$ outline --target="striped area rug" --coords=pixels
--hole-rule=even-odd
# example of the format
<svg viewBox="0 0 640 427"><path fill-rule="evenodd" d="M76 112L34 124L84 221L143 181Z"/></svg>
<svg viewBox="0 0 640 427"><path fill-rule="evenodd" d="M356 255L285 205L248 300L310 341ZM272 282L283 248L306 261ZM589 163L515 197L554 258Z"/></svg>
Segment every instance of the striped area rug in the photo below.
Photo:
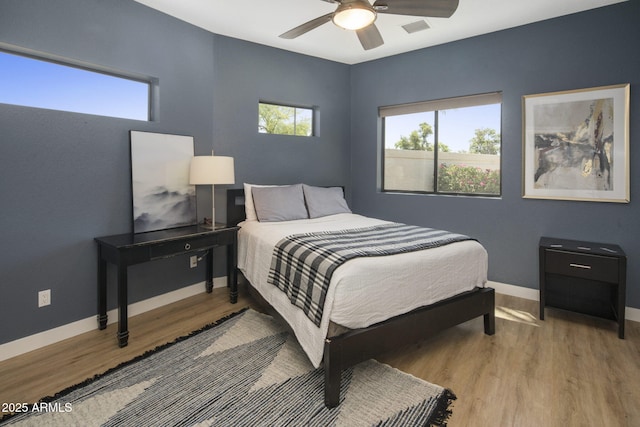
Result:
<svg viewBox="0 0 640 427"><path fill-rule="evenodd" d="M324 406L323 391L324 378L322 369L314 369L294 338L273 318L249 309L146 354L30 407L29 411L4 419L0 424L22 426L253 426L416 426L445 425L450 414L449 405L456 398L448 389L428 383L371 359L343 372L341 405L329 410Z"/></svg>

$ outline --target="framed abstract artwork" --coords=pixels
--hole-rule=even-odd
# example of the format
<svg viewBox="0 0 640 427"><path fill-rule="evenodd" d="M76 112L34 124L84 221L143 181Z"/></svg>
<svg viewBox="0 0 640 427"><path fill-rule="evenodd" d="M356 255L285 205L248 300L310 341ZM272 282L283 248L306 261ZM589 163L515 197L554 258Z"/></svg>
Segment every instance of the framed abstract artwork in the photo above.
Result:
<svg viewBox="0 0 640 427"><path fill-rule="evenodd" d="M629 181L629 84L624 84L586 89L523 96L523 198L533 198L628 203L630 198Z"/></svg>
<svg viewBox="0 0 640 427"><path fill-rule="evenodd" d="M190 163L194 155L194 140L192 136L186 136L135 131L130 131L131 151L131 165L133 208L133 233L145 232L197 224L195 186L189 184L189 175Z"/></svg>

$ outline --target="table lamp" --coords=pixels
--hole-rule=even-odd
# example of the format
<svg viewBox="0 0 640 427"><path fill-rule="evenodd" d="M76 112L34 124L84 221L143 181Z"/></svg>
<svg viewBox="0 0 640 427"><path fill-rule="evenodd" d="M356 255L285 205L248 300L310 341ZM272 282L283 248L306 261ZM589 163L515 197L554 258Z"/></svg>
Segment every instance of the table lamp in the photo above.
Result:
<svg viewBox="0 0 640 427"><path fill-rule="evenodd" d="M190 171L190 184L195 185L211 185L212 193L212 210L211 225L213 229L215 225L215 203L214 184L235 184L234 171L234 161L232 157L218 156L210 155L212 156L194 156L191 162ZM205 216L204 223L207 224L207 219Z"/></svg>

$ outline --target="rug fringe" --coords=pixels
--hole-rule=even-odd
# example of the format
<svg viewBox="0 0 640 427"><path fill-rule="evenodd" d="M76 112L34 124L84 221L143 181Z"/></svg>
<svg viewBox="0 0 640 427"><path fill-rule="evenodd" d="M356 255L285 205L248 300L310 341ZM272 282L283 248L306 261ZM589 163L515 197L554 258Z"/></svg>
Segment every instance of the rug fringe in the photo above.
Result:
<svg viewBox="0 0 640 427"><path fill-rule="evenodd" d="M68 387L58 392L52 396L47 396L42 398L36 402L28 404L30 407L37 403L47 403L64 396L75 390L83 387L104 376L148 357L155 353L219 325L247 311L251 307L246 307L238 311L230 314L204 326L201 328L183 336L181 336L170 342L158 346L153 349L145 351L144 353L129 360L121 363L114 367L109 369L103 373L97 374L77 384ZM1 423L21 413L9 413L0 417L0 423Z"/></svg>
<svg viewBox="0 0 640 427"><path fill-rule="evenodd" d="M452 411L450 407L453 402L458 397L450 390L445 388L443 391L433 412L427 423L427 426L432 427L443 427L447 426L448 419L452 415Z"/></svg>

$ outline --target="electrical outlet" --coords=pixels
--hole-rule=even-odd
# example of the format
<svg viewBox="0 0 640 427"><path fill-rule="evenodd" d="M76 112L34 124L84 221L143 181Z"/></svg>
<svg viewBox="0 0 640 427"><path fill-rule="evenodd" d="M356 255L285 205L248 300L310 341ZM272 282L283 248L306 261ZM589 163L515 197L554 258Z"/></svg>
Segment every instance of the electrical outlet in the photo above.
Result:
<svg viewBox="0 0 640 427"><path fill-rule="evenodd" d="M52 290L48 289L47 290L39 291L38 294L38 307L42 307L47 306L51 304L51 291Z"/></svg>
<svg viewBox="0 0 640 427"><path fill-rule="evenodd" d="M198 259L197 255L195 255L190 257L190 268L194 268L197 267Z"/></svg>

